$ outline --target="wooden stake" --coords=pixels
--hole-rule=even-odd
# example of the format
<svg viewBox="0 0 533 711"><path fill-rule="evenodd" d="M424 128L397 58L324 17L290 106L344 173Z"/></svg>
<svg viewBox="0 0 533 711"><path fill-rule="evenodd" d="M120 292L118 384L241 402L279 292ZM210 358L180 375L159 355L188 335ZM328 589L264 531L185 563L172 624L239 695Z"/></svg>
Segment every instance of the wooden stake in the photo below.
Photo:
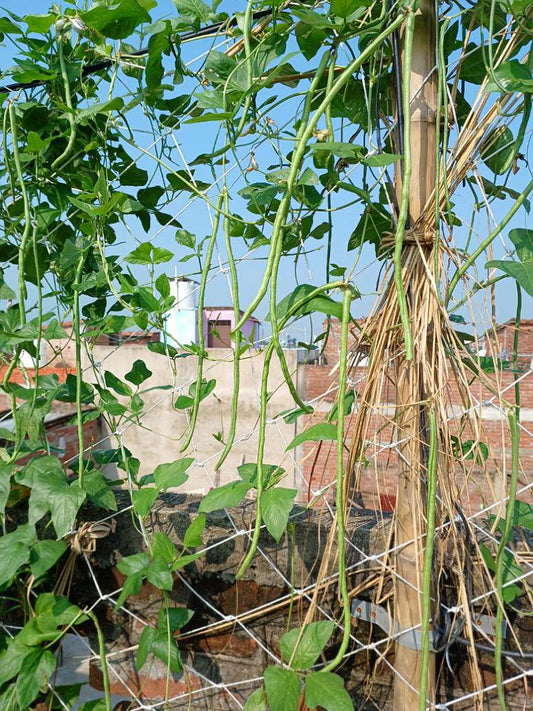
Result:
<svg viewBox="0 0 533 711"><path fill-rule="evenodd" d="M424 415L422 403L428 395L422 392L420 367L415 354L414 361L399 360L396 372L396 417L399 446L399 477L396 508L395 549L406 544L394 555L395 571L395 617L396 631L415 628L419 639L422 614L422 586L423 566L424 498L421 483L423 476L420 466L425 429L428 419ZM412 173L410 182L409 215L409 227L415 227L435 186L436 169L435 148L437 88L437 72L435 68L436 27L435 4L433 0L421 0L416 16L413 40L409 107L404 107L404 112L410 111ZM413 634L397 641L395 648L394 711L416 711L419 707L419 690L421 671L421 654L412 644ZM435 674L434 655L430 655L428 697L433 700L435 693ZM399 197L401 189L401 176L398 169L396 184ZM405 287L409 304L409 283ZM404 250L417 248L405 245ZM416 348L416 333L413 340Z"/></svg>

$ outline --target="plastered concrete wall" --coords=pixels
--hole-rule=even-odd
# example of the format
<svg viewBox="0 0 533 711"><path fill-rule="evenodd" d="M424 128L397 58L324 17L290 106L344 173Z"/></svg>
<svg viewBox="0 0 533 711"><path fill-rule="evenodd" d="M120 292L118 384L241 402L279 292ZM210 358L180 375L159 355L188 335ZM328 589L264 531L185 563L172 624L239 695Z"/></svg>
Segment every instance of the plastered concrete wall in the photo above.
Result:
<svg viewBox="0 0 533 711"><path fill-rule="evenodd" d="M155 390L142 394L145 406L139 423L126 423L120 428L124 444L141 462L140 474L150 474L158 464L174 461L178 457L190 456L195 458L195 463L189 470L189 481L179 489L185 492L206 493L210 488L237 479L237 467L243 463L257 462L259 399L261 376L265 354L252 350L247 352L241 359L241 377L235 445L219 471L215 467L223 445L212 436L221 432L224 442L229 431L233 380L232 349L209 349L209 358L205 361L203 378L216 380L215 390L201 403L197 425L191 444L184 453L179 454L188 426L188 411L176 410L173 405L178 395L188 395L189 385L197 379L197 360L194 356L177 358L170 363L165 356L148 351L145 345L132 345L124 348L96 344L91 352L102 373L107 369L122 380L136 360L142 360L153 374L140 389L172 385L172 390ZM285 467L287 473L283 486L300 488L303 481L295 469L293 455L284 451L296 434L296 424L287 424L280 419L275 423L268 423L264 462ZM268 418L293 407L294 403L285 385L277 359L273 357L268 388L271 395L268 407ZM117 442L107 425L102 424L109 438L102 447L117 447ZM286 352L289 369L294 372L297 368L296 352Z"/></svg>

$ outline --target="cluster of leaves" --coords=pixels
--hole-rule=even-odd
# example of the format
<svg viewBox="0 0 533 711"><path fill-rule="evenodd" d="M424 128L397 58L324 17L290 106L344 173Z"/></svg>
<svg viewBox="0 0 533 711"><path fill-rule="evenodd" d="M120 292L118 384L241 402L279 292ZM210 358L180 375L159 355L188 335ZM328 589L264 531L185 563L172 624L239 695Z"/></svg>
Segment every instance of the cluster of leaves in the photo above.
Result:
<svg viewBox="0 0 533 711"><path fill-rule="evenodd" d="M310 623L303 628L295 628L284 634L279 641L281 656L287 667L270 666L264 672L264 687L255 691L248 700L245 707L246 711L266 711L267 705L273 711L298 711L303 698L308 709L322 708L326 711L350 711L354 709L353 702L344 687L344 681L339 675L326 671L310 671L320 658L333 635L335 627L334 622L326 620Z"/></svg>
<svg viewBox="0 0 533 711"><path fill-rule="evenodd" d="M524 570L509 547L503 550L503 573L502 577L503 589L503 599L505 603L511 603L523 594L522 584L515 582L524 579ZM519 500L514 502L512 518L512 529L525 529L533 532L533 505L523 501ZM495 574L497 567L497 559L486 545L481 545L481 554L484 562L490 572ZM491 515L488 520L491 526L496 526L500 534L504 534L506 518L501 518Z"/></svg>

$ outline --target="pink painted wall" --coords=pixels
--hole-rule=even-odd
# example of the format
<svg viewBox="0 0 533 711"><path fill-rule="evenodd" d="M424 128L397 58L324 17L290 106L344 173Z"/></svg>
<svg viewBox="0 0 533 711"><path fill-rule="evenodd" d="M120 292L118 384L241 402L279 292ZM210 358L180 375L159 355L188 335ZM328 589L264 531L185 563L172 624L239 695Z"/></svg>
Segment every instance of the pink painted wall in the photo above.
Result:
<svg viewBox="0 0 533 711"><path fill-rule="evenodd" d="M208 330L208 322L213 320L218 321L230 321L232 330L235 325L234 311L232 307L210 307L204 309L204 339L207 344ZM241 330L245 338L249 339L253 331L253 341L258 341L261 337L261 327L259 322L250 317L244 324Z"/></svg>

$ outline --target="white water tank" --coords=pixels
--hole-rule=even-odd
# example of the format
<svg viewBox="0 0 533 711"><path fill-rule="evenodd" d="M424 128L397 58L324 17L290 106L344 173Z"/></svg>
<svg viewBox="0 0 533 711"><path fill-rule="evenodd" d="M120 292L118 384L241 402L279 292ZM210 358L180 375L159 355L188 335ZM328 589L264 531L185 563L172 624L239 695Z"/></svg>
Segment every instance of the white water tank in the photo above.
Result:
<svg viewBox="0 0 533 711"><path fill-rule="evenodd" d="M33 356L25 350L21 351L19 363L20 363L21 367L28 369L34 369L37 367L42 367L47 363L46 350L46 341L41 338L39 352L37 358ZM38 341L34 339L33 343L35 347L37 347Z"/></svg>
<svg viewBox="0 0 533 711"><path fill-rule="evenodd" d="M175 304L169 312L166 318L166 330L169 337L175 342L170 345L182 345L195 344L198 342L197 323L196 293L199 285L194 281L183 276L177 276L169 279L171 294L175 299Z"/></svg>

